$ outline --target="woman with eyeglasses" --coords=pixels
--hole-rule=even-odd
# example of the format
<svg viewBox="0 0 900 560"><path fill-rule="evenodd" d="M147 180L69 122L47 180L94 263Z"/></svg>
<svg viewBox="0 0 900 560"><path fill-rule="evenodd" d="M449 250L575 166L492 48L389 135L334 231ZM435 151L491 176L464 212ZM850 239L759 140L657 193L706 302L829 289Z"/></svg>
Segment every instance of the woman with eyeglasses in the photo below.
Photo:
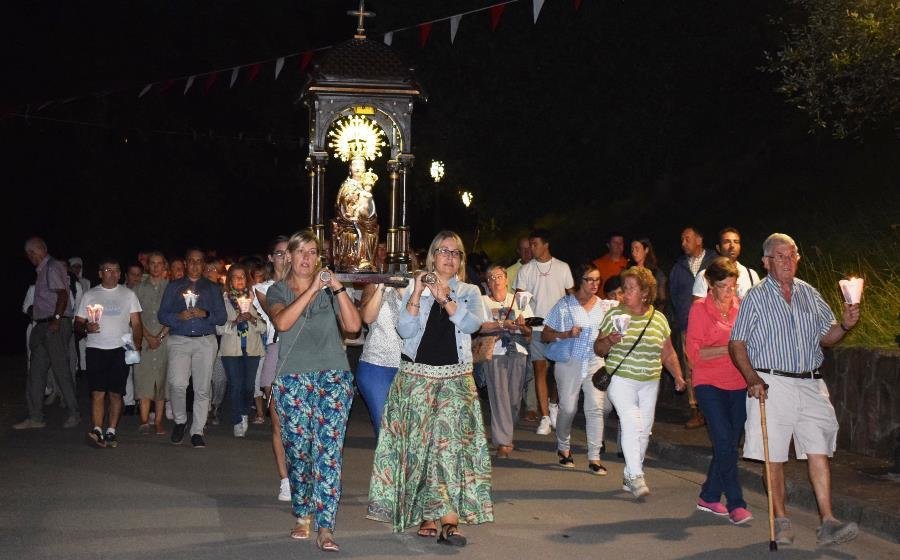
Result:
<svg viewBox="0 0 900 560"><path fill-rule="evenodd" d="M480 331L484 335L496 334L498 338L494 344L491 360L486 361L484 370L491 412L491 431L492 443L497 446L497 458L508 458L514 447L513 435L524 390L528 355L527 349L532 329L525 324L525 319L534 316L529 304L521 308L513 293L508 292L507 272L501 265L491 265L486 272L489 294L481 296L490 315Z"/></svg>
<svg viewBox="0 0 900 560"><path fill-rule="evenodd" d="M644 478L643 464L654 419L660 377L663 366L674 376L676 390L683 391L686 386L678 359L671 341L671 330L665 316L652 305L656 295L656 281L651 271L643 267L632 267L622 272L623 297L619 306L606 313L600 325L600 334L594 343L594 351L605 358L605 366L612 377L607 393L619 415L621 445L625 458L623 490L631 492L636 499L651 493Z"/></svg>
<svg viewBox="0 0 900 560"><path fill-rule="evenodd" d="M493 520L490 477L490 460L479 401L472 374L471 334L477 331L485 320L485 311L478 288L465 282L465 251L461 240L455 232L441 231L432 241L426 260L426 268L434 272L426 285L424 272L417 273L414 285L403 298L396 331L404 339L400 367L392 383L384 411L379 439L375 454L369 496L368 518L391 523L395 533L418 524L418 536L437 538L442 545L465 546L466 540L457 526L461 522L476 524Z"/></svg>
<svg viewBox="0 0 900 560"><path fill-rule="evenodd" d="M564 468L574 468L574 460L571 451L571 428L577 409L580 392L584 395L584 410L586 426L588 471L596 475L607 475L607 470L600 460L601 448L603 444L605 391L598 390L592 383L592 376L603 364L603 360L593 352L593 345L599 332L600 323L608 306L596 295L600 286L600 272L594 264L586 263L576 269L577 289L574 294L563 296L550 311L545 319L542 340L545 344L568 339L574 339L569 360L555 362L554 371L559 397L559 414L557 418L556 428L559 465Z"/></svg>
<svg viewBox="0 0 900 560"><path fill-rule="evenodd" d="M286 273L289 264L286 258L289 240L287 236L279 235L269 245L268 263L272 268L272 277L253 286L255 296L254 305L267 324L266 343L266 353L264 358L260 375L260 383L267 401L269 414L272 421L272 447L280 482L277 496L279 501L291 501L290 483L287 472L284 447L281 439L280 422L271 393L278 362L278 346L277 333L268 314L269 310L267 298L268 289L278 281L282 280Z"/></svg>
<svg viewBox="0 0 900 560"><path fill-rule="evenodd" d="M705 418L713 449L713 456L697 502L697 509L730 519L733 524L741 524L751 520L752 516L743 498L738 473L738 446L746 419L747 383L729 356L728 345L734 323L738 314L740 301L736 294L736 286L739 273L736 264L726 257L717 257L711 261L704 274L709 288L707 296L695 301L690 308L685 350L692 367L693 382L699 407ZM720 502L723 493L727 500L727 507Z"/></svg>
<svg viewBox="0 0 900 560"><path fill-rule="evenodd" d="M326 283L320 274L320 243L312 232L306 230L294 234L288 242L287 255L291 264L284 278L266 291L269 314L279 334L279 361L272 390L281 424L281 432L288 465L293 511L297 519L291 537L297 539L309 539L313 521L318 529L317 547L325 551L339 551L333 536L336 514L341 492L342 452L347 423L354 393L352 376L342 342L344 335L358 332L361 327L360 316L353 301L333 274Z"/></svg>

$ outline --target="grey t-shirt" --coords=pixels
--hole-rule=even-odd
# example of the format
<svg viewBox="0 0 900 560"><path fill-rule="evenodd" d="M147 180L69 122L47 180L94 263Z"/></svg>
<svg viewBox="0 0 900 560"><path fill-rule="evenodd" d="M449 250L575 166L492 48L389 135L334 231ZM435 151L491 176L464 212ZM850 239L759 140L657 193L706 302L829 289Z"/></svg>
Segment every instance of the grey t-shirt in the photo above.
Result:
<svg viewBox="0 0 900 560"><path fill-rule="evenodd" d="M279 375L328 370L350 370L337 318L337 307L330 292L324 290L319 292L289 330L279 333L279 359L277 371ZM295 296L292 290L283 280L271 286L267 292L267 302L270 307L279 303L287 306L294 301Z"/></svg>

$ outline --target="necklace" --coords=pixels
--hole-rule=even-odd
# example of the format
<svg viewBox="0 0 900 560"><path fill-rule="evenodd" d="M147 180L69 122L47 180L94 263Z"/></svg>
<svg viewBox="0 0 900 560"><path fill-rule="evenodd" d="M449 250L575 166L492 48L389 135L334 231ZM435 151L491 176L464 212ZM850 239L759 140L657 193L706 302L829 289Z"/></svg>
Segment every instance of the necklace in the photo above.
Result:
<svg viewBox="0 0 900 560"><path fill-rule="evenodd" d="M552 268L553 263L551 258L547 271L545 272L540 269L540 265L538 261L536 260L535 259L535 264L539 274L542 278L548 276Z"/></svg>

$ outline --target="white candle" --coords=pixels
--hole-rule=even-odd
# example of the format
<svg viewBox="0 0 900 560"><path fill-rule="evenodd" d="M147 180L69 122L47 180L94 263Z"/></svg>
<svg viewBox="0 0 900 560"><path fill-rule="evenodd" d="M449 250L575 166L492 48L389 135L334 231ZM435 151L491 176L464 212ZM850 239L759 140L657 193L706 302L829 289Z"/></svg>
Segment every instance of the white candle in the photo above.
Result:
<svg viewBox="0 0 900 560"><path fill-rule="evenodd" d="M843 279L839 281L839 286L842 292L845 302L852 305L860 303L865 281L861 278L851 277L848 279Z"/></svg>
<svg viewBox="0 0 900 560"><path fill-rule="evenodd" d="M249 312L251 303L251 299L248 297L240 297L236 299L241 313L245 313Z"/></svg>
<svg viewBox="0 0 900 560"><path fill-rule="evenodd" d="M190 309L196 305L197 294L193 293L191 290L187 290L183 295L185 302L186 307Z"/></svg>
<svg viewBox="0 0 900 560"><path fill-rule="evenodd" d="M89 322L94 323L98 323L102 317L103 309L103 305L99 304L90 304L86 306Z"/></svg>

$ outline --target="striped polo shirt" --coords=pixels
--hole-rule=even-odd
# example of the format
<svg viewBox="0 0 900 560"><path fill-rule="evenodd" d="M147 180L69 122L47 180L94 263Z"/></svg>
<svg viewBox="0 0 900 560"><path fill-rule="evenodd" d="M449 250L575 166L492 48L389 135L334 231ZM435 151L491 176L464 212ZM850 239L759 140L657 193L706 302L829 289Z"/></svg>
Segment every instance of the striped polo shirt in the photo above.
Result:
<svg viewBox="0 0 900 560"><path fill-rule="evenodd" d="M781 292L780 285L769 275L761 282L749 290L741 304L730 339L745 342L751 365L757 369L769 368L792 372L806 372L818 369L824 358L820 340L836 322L832 311L817 290L807 283L795 278L792 287L791 304L787 303Z"/></svg>
<svg viewBox="0 0 900 560"><path fill-rule="evenodd" d="M651 305L645 314L639 315L629 313L625 307L621 305L608 311L600 324L600 337L606 336L613 331L612 316L625 313L632 316L627 330L621 341L612 347L606 359L606 369L611 373L616 370L615 375L639 381L653 381L659 379L662 370L661 353L664 342L671 334L670 327L662 311L654 313L654 309ZM647 329L637 346L628 355L629 351L646 325Z"/></svg>

